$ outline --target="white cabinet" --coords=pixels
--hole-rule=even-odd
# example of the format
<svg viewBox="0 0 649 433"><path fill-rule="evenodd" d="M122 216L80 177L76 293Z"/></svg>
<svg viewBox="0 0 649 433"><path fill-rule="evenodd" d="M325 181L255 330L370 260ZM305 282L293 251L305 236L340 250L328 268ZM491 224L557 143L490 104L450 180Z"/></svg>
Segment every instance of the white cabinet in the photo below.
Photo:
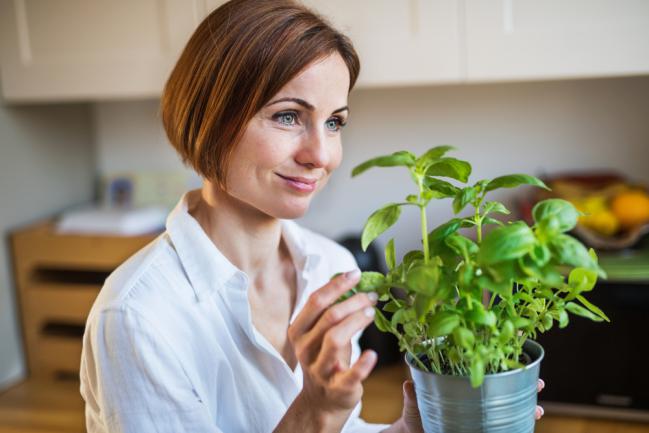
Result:
<svg viewBox="0 0 649 433"><path fill-rule="evenodd" d="M10 101L33 101L144 97L159 95L170 70L201 13L199 5L185 0L120 0L102 1L92 0L0 0L0 67L4 98Z"/></svg>
<svg viewBox="0 0 649 433"><path fill-rule="evenodd" d="M308 0L303 2L330 19L333 25L351 38L359 54L361 61L361 72L358 87L424 84L460 81L460 43L459 0L356 0Z"/></svg>
<svg viewBox="0 0 649 433"><path fill-rule="evenodd" d="M362 67L358 87L367 87L434 84L445 83L649 74L649 0L302 0L329 19L335 26L350 36L360 55ZM90 100L121 98L158 97L172 67L190 35L202 19L225 0L0 0L0 77L5 101L37 101Z"/></svg>
<svg viewBox="0 0 649 433"><path fill-rule="evenodd" d="M511 80L606 76L641 74L649 74L649 0L465 0L466 58L466 76L468 81Z"/></svg>

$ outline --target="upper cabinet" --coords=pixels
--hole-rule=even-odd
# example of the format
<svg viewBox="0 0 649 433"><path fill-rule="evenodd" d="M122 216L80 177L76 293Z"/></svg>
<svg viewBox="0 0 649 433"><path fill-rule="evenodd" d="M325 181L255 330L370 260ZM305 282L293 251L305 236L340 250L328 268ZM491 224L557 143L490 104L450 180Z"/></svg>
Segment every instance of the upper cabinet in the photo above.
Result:
<svg viewBox="0 0 649 433"><path fill-rule="evenodd" d="M358 87L394 86L501 80L545 79L640 74L649 74L649 0L303 0L306 4L322 14L352 39L360 55L362 64ZM5 100L13 102L111 99L159 96L170 71L193 30L206 15L226 0L0 0L0 79Z"/></svg>
<svg viewBox="0 0 649 433"><path fill-rule="evenodd" d="M468 81L511 80L611 76L649 73L649 0L465 0L466 64L466 77Z"/></svg>
<svg viewBox="0 0 649 433"><path fill-rule="evenodd" d="M384 86L455 82L460 80L460 29L458 0L376 0L307 0L303 2L320 13L331 21L333 25L351 38L361 59L361 72L357 86Z"/></svg>
<svg viewBox="0 0 649 433"><path fill-rule="evenodd" d="M77 0L0 0L0 68L3 93L6 100L14 101L79 100L110 98L149 97L159 95L169 72L186 41L205 12L206 1L168 0L121 0L99 1Z"/></svg>

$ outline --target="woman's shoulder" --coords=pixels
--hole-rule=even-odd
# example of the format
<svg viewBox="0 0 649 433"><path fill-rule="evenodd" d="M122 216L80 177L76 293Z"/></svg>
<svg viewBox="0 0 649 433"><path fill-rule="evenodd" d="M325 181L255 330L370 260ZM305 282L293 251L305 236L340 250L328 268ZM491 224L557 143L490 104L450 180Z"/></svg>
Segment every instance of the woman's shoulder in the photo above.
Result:
<svg viewBox="0 0 649 433"><path fill-rule="evenodd" d="M132 255L119 266L107 277L92 307L89 318L102 311L113 308L131 307L137 309L145 305L149 309L155 308L155 304L170 302L169 298L182 297L182 289L188 284L184 272L169 238L168 234L164 232Z"/></svg>

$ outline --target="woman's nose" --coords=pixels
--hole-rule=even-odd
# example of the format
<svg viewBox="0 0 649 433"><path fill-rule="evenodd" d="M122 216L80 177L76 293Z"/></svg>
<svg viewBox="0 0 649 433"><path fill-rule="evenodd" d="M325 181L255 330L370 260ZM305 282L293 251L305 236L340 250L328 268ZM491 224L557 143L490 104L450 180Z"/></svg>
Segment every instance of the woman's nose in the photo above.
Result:
<svg viewBox="0 0 649 433"><path fill-rule="evenodd" d="M303 136L303 140L296 158L297 162L304 165L308 165L314 168L321 168L327 166L331 157L330 153L331 149L324 131L320 131L314 128Z"/></svg>

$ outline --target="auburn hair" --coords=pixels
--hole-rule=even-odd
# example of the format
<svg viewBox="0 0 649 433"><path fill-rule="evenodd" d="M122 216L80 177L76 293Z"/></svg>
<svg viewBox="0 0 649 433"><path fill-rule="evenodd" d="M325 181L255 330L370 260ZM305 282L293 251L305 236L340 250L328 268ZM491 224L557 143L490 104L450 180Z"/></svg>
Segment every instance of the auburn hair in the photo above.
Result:
<svg viewBox="0 0 649 433"><path fill-rule="evenodd" d="M190 166L202 177L217 182L223 189L227 188L226 181L227 171L233 150L241 138L249 121L281 88L309 64L336 52L340 55L346 64L350 75L350 92L356 82L360 69L359 58L350 40L336 30L322 17L296 1L288 0L231 0L216 9L202 21L189 40L172 71L162 93L160 108L161 119L169 141L182 158L183 163Z"/></svg>

